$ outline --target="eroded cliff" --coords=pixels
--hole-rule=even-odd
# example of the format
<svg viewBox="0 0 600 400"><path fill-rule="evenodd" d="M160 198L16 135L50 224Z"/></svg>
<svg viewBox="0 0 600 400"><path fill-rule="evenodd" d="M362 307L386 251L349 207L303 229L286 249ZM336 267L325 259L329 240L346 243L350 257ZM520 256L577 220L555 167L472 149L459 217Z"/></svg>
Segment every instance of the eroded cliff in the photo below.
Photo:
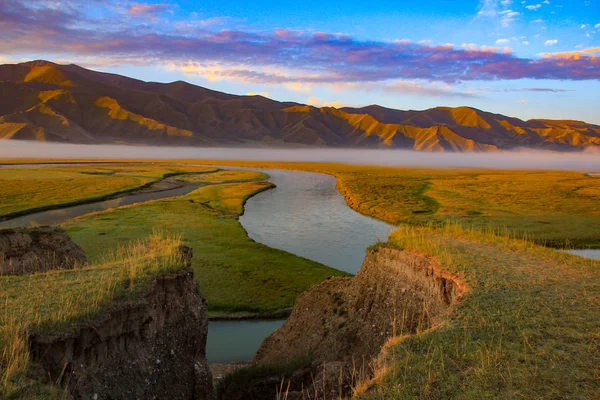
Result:
<svg viewBox="0 0 600 400"><path fill-rule="evenodd" d="M207 304L200 292L192 271L188 269L172 274L156 277L143 301L135 304L125 304L117 309L106 312L102 317L66 336L39 335L31 338L31 358L41 366L42 372L50 382L59 382L67 387L71 395L76 399L211 399L213 394L211 373L206 358L206 342L208 319Z"/></svg>
<svg viewBox="0 0 600 400"><path fill-rule="evenodd" d="M258 366L281 365L293 360L310 357L310 363L291 374L281 389L287 391L287 399L304 398L308 395L327 399L349 394L354 383L369 374L372 360L378 355L387 340L395 336L409 334L431 328L463 293L460 283L439 269L434 259L411 252L390 248L379 247L370 249L359 273L354 278L332 278L316 286L300 296L288 321L264 341L254 359ZM241 385L234 381L220 388L219 398L231 399L242 398L251 394L253 398L273 399L282 376L274 374Z"/></svg>
<svg viewBox="0 0 600 400"><path fill-rule="evenodd" d="M87 257L81 248L71 240L65 232L48 227L26 228L0 230L0 275L25 275L37 272L42 272L52 269L68 269L87 264Z"/></svg>

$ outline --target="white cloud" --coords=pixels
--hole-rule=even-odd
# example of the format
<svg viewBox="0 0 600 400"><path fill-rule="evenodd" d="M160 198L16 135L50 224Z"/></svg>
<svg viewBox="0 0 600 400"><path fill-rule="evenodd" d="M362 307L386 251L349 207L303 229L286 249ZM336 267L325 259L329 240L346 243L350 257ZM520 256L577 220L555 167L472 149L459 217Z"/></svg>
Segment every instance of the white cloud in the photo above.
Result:
<svg viewBox="0 0 600 400"><path fill-rule="evenodd" d="M579 27L582 29L584 29L588 27L588 25L587 24L583 24Z"/></svg>
<svg viewBox="0 0 600 400"><path fill-rule="evenodd" d="M501 25L504 27L508 27L509 26L515 21L516 17L520 15L520 13L509 9L499 12Z"/></svg>
<svg viewBox="0 0 600 400"><path fill-rule="evenodd" d="M527 45L531 44L530 43L529 41L523 41L522 44Z"/></svg>
<svg viewBox="0 0 600 400"><path fill-rule="evenodd" d="M533 23L542 23L545 21L541 19L537 19L530 22Z"/></svg>
<svg viewBox="0 0 600 400"><path fill-rule="evenodd" d="M542 5L538 3L539 4L533 5L529 5L525 7L529 10L537 10L542 7Z"/></svg>
<svg viewBox="0 0 600 400"><path fill-rule="evenodd" d="M599 23L595 25L594 28L599 29L600 29L600 23Z"/></svg>
<svg viewBox="0 0 600 400"><path fill-rule="evenodd" d="M543 3L546 4L550 4L550 1L546 0L544 0Z"/></svg>
<svg viewBox="0 0 600 400"><path fill-rule="evenodd" d="M556 39L551 39L553 40L548 40L544 42L545 47L546 46L550 46L554 45L558 43L558 40Z"/></svg>
<svg viewBox="0 0 600 400"><path fill-rule="evenodd" d="M509 40L507 39L504 38L496 40L496 44L505 44L509 43Z"/></svg>

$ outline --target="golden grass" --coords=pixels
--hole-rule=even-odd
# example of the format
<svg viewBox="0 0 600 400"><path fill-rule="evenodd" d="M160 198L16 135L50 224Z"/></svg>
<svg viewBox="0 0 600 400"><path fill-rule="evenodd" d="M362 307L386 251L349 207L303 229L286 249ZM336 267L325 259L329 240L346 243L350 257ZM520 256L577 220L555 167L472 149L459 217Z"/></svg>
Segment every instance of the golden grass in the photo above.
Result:
<svg viewBox="0 0 600 400"><path fill-rule="evenodd" d="M363 382L357 389L357 397L369 399L448 398L473 399L487 398L518 399L551 398L598 398L600 394L600 333L600 262L581 258L539 246L527 240L464 229L454 223L441 227L403 227L392 234L389 241L381 246L395 247L435 257L443 269L467 284L470 290L434 328L421 333L392 339L383 352L373 380Z"/></svg>
<svg viewBox="0 0 600 400"><path fill-rule="evenodd" d="M124 248L120 248L102 262L88 267L72 270L58 270L26 276L0 276L0 299L2 306L0 313L0 373L1 380L0 395L9 395L29 384L26 373L29 364L28 343L29 334L42 332L46 334L54 332L66 333L101 313L124 302L136 302L147 289L148 281L155 276L184 268L180 250L182 242L180 238L155 232L148 240L134 242Z"/></svg>
<svg viewBox="0 0 600 400"><path fill-rule="evenodd" d="M181 181L199 183L210 183L233 182L243 182L264 180L268 179L268 175L257 171L235 170L224 170L213 173L198 175L185 175L178 178Z"/></svg>
<svg viewBox="0 0 600 400"><path fill-rule="evenodd" d="M5 216L17 215L43 209L98 200L114 194L130 191L151 183L170 175L189 172L199 173L203 172L214 171L214 168L194 167L186 167L167 165L157 165L88 166L74 167L48 167L41 170L37 168L0 168L0 217Z"/></svg>

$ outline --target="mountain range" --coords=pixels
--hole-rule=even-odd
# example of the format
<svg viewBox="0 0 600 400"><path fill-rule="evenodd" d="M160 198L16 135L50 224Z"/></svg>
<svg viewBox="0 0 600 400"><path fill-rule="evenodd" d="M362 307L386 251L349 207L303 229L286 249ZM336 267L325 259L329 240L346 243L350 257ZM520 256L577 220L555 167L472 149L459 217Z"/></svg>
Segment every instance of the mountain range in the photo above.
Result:
<svg viewBox="0 0 600 400"><path fill-rule="evenodd" d="M104 143L199 146L304 146L370 148L398 148L425 151L496 151L524 148L563 151L579 151L600 146L600 126L579 121L536 119L525 121L468 107L438 107L421 111L402 111L374 105L361 108L320 108L289 102L279 102L260 96L238 96L215 91L181 81L170 83L146 82L118 75L98 72L73 65L61 65L45 61L34 61L25 63L0 65L0 139L9 139L98 144Z"/></svg>

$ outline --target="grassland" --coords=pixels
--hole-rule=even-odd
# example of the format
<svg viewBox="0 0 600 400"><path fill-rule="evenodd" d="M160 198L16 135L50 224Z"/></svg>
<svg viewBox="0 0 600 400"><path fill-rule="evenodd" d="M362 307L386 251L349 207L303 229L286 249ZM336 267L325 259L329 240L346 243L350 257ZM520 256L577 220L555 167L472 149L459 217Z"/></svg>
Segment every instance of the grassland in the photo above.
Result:
<svg viewBox="0 0 600 400"><path fill-rule="evenodd" d="M206 174L182 175L176 179L180 181L196 183L211 183L234 182L245 182L265 180L268 179L268 175L257 171L243 170L224 170Z"/></svg>
<svg viewBox="0 0 600 400"><path fill-rule="evenodd" d="M445 398L468 399L496 398L501 399L600 399L600 263L552 250L521 239L512 239L482 232L465 230L454 224L442 227L403 227L392 234L389 242L380 246L394 247L432 256L442 269L449 272L469 287L468 292L452 311L436 328L413 335L393 338L387 345L373 379L356 393L358 398L373 399Z"/></svg>
<svg viewBox="0 0 600 400"><path fill-rule="evenodd" d="M85 166L73 167L46 167L42 170L25 168L0 168L0 180L2 187L0 194L0 218L4 218L26 214L36 211L101 200L110 196L134 190L169 176L192 172L197 173L214 171L217 169L200 167L168 165L127 165Z"/></svg>
<svg viewBox="0 0 600 400"><path fill-rule="evenodd" d="M243 211L243 205L247 198L260 191L270 188L272 184L265 182L250 182L239 184L221 184L202 187L185 196L145 203L81 217L63 226L74 241L80 244L92 261L100 261L107 250L117 248L147 235L157 226L164 231L182 234L185 243L194 249L193 267L202 292L206 296L212 316L224 316L271 313L292 306L297 296L312 285L335 275L345 275L341 272L279 250L273 249L249 239L237 218ZM228 173L230 180L239 181L239 174ZM218 180L224 180L223 174Z"/></svg>
<svg viewBox="0 0 600 400"><path fill-rule="evenodd" d="M522 236L539 244L552 247L600 248L600 178L587 176L582 172L458 169L426 169L345 165L326 163L230 162L218 161L222 165L236 165L249 167L291 169L326 173L336 176L338 189L345 198L348 205L359 212L395 225L405 224L424 225L431 223L443 224L449 222L457 223L466 228L502 234Z"/></svg>
<svg viewBox="0 0 600 400"><path fill-rule="evenodd" d="M2 307L0 314L0 398L60 398L60 390L31 381L26 374L30 364L28 337L31 333L67 332L119 304L137 301L148 288L148 284L152 277L184 268L179 249L182 243L178 237L153 233L148 240L133 242L105 256L105 260L81 269L54 271L27 276L0 276L0 282Z"/></svg>

